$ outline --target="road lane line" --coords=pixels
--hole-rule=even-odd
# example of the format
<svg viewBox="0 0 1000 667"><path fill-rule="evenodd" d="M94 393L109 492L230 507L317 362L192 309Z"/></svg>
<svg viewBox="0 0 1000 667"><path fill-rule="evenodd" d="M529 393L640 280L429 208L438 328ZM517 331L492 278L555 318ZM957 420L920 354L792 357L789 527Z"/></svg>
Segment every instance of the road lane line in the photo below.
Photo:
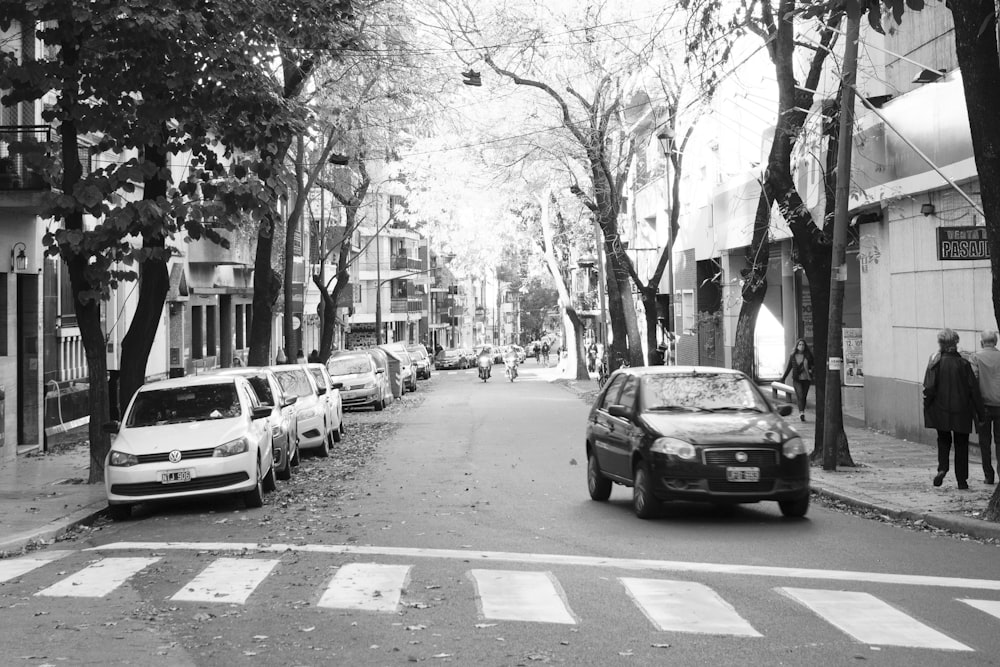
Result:
<svg viewBox="0 0 1000 667"><path fill-rule="evenodd" d="M103 597L113 591L139 571L160 560L159 556L146 558L105 558L90 565L76 573L37 593L36 596L60 597Z"/></svg>
<svg viewBox="0 0 1000 667"><path fill-rule="evenodd" d="M758 637L763 636L737 613L734 608L709 587L699 583L654 579L620 578L630 596L651 622L661 631Z"/></svg>
<svg viewBox="0 0 1000 667"><path fill-rule="evenodd" d="M169 550L259 553L280 553L289 552L345 555L386 556L412 558L456 559L482 563L489 562L517 563L538 566L570 566L607 567L631 570L748 576L761 576L785 578L874 583L1000 591L1000 580L841 570L829 570L770 566L601 557L557 554L541 554L463 549L441 549L347 545L334 545L258 544L250 542L119 542L89 548L84 551L152 550L156 552Z"/></svg>
<svg viewBox="0 0 1000 667"><path fill-rule="evenodd" d="M248 598L280 561L274 560L239 558L219 558L212 563L171 598L175 601L244 604Z"/></svg>
<svg viewBox="0 0 1000 667"><path fill-rule="evenodd" d="M831 624L860 642L869 645L964 651L974 650L898 610L870 594L861 592L788 588L778 588L777 590L803 605Z"/></svg>
<svg viewBox="0 0 1000 667"><path fill-rule="evenodd" d="M483 619L568 624L576 624L576 620L572 614L561 590L550 572L533 572L472 569L469 573L476 585L478 602Z"/></svg>
<svg viewBox="0 0 1000 667"><path fill-rule="evenodd" d="M1000 601L992 600L961 599L960 601L977 609L1000 619Z"/></svg>
<svg viewBox="0 0 1000 667"><path fill-rule="evenodd" d="M43 552L36 555L0 560L0 583L2 583L18 578L31 571L62 558L72 552L67 550L56 550L58 551Z"/></svg>
<svg viewBox="0 0 1000 667"><path fill-rule="evenodd" d="M411 567L407 565L397 565L350 563L339 568L318 603L318 607L385 612L394 612L398 609L402 591L406 585Z"/></svg>

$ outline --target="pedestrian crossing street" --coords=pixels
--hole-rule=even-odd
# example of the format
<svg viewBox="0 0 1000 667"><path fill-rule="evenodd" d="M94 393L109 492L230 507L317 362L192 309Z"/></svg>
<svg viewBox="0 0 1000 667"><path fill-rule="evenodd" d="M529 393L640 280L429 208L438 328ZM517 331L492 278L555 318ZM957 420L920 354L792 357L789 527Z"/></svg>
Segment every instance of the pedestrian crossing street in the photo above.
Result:
<svg viewBox="0 0 1000 667"><path fill-rule="evenodd" d="M919 620L916 616L867 592L821 588L778 586L770 589L774 595L792 602L855 641L868 645L968 652L975 649ZM677 579L623 576L615 580L619 590L649 621L651 629L666 632L758 638L765 636L710 585ZM135 556L83 554L88 561L78 569L64 565L80 559L67 557L81 552L52 550L0 561L0 604L7 590L23 585L22 579L45 573L55 580L34 592L19 590L9 593L21 597L107 599L133 577L174 554ZM545 623L572 626L581 623L573 603L551 571L496 568L468 568L465 573L475 586L476 617L485 622ZM352 562L340 565L318 593L318 609L391 614L398 614L416 565L369 562ZM242 605L253 604L254 595L283 562L256 554L242 557L214 557L189 581L180 586L168 599L180 603ZM985 614L990 621L1000 621L1000 600L957 597L947 602Z"/></svg>

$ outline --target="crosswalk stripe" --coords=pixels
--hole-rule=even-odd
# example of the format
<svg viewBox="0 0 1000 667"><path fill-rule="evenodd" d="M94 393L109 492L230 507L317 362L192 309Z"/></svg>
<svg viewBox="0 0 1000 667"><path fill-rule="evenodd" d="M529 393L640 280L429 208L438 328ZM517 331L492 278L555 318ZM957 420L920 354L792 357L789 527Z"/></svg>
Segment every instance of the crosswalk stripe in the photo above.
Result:
<svg viewBox="0 0 1000 667"><path fill-rule="evenodd" d="M725 601L714 590L700 583L654 579L620 578L628 593L647 617L659 630L680 632L758 637L762 636Z"/></svg>
<svg viewBox="0 0 1000 667"><path fill-rule="evenodd" d="M36 555L0 560L0 584L19 577L31 571L61 558L72 552L63 550L58 550L40 553Z"/></svg>
<svg viewBox="0 0 1000 667"><path fill-rule="evenodd" d="M939 632L867 593L858 592L792 588L778 588L777 590L797 601L839 629L865 644L881 646L894 646L962 651L972 651L973 649Z"/></svg>
<svg viewBox="0 0 1000 667"><path fill-rule="evenodd" d="M229 558L219 558L212 563L171 598L175 601L244 604L247 599L280 561L276 560Z"/></svg>
<svg viewBox="0 0 1000 667"><path fill-rule="evenodd" d="M979 610L998 618L1000 618L1000 601L992 600L960 599L960 601Z"/></svg>
<svg viewBox="0 0 1000 667"><path fill-rule="evenodd" d="M160 557L135 557L133 558L105 558L93 563L76 573L37 593L36 596L59 597L103 597L116 589L132 576L150 565L159 561Z"/></svg>
<svg viewBox="0 0 1000 667"><path fill-rule="evenodd" d="M318 607L386 612L396 612L400 601L401 593L405 587L412 566L358 563L348 563L339 568L318 603Z"/></svg>
<svg viewBox="0 0 1000 667"><path fill-rule="evenodd" d="M473 569L470 573L476 585L481 614L484 619L575 624L576 620L571 612L557 583L549 572L533 572Z"/></svg>

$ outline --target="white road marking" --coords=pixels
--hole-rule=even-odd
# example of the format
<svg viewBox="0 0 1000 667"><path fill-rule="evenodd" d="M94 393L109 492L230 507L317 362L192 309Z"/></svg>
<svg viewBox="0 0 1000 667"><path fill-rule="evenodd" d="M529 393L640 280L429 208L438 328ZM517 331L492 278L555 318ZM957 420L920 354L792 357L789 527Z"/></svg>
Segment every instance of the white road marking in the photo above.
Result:
<svg viewBox="0 0 1000 667"><path fill-rule="evenodd" d="M407 583L411 566L401 565L350 563L339 568L317 605L324 608L351 609L384 612L395 612L399 606L401 594Z"/></svg>
<svg viewBox="0 0 1000 667"><path fill-rule="evenodd" d="M158 557L137 558L105 558L90 565L76 573L37 593L36 596L61 597L103 597L113 591L139 571L160 560Z"/></svg>
<svg viewBox="0 0 1000 667"><path fill-rule="evenodd" d="M173 550L184 551L208 551L262 553L281 553L286 552L419 558L452 559L485 562L508 562L535 565L610 567L621 569L769 577L975 589L979 590L1000 591L1000 580L900 574L842 570L830 570L768 566L641 559L595 557L574 555L465 550L461 549L439 549L345 545L314 545L207 542L118 542L90 548L85 551Z"/></svg>
<svg viewBox="0 0 1000 667"><path fill-rule="evenodd" d="M973 649L939 632L867 593L860 592L788 588L779 588L778 590L806 607L831 624L864 644L880 646L893 646L962 651L972 651Z"/></svg>
<svg viewBox="0 0 1000 667"><path fill-rule="evenodd" d="M1000 601L992 600L961 599L960 601L977 609L1000 619Z"/></svg>
<svg viewBox="0 0 1000 667"><path fill-rule="evenodd" d="M473 570L469 572L476 585L481 614L484 619L498 620L576 624L576 620L571 612L559 586L550 573L494 570Z"/></svg>
<svg viewBox="0 0 1000 667"><path fill-rule="evenodd" d="M279 560L248 559L240 558L218 558L173 596L170 600L194 602L211 602L235 604L244 604L250 595L278 564Z"/></svg>
<svg viewBox="0 0 1000 667"><path fill-rule="evenodd" d="M19 577L31 571L61 558L72 552L67 550L57 550L44 552L34 555L2 560L0 560L0 584Z"/></svg>
<svg viewBox="0 0 1000 667"><path fill-rule="evenodd" d="M756 637L762 636L723 599L709 587L695 582L631 578L620 578L628 593L647 617L659 630L664 631Z"/></svg>

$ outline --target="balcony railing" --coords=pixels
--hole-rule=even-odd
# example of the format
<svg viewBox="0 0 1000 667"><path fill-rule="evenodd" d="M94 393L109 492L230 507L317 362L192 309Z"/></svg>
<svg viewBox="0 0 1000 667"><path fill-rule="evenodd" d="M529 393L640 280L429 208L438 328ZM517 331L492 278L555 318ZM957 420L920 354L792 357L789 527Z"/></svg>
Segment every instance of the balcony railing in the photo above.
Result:
<svg viewBox="0 0 1000 667"><path fill-rule="evenodd" d="M88 377L88 368L82 338L78 333L69 333L65 329L60 333L59 342L59 358L58 377L59 381L66 381L82 379Z"/></svg>
<svg viewBox="0 0 1000 667"><path fill-rule="evenodd" d="M44 152L51 137L51 127L46 125L40 126L0 126L0 190L43 190L49 188L41 173L37 170L38 160Z"/></svg>
<svg viewBox="0 0 1000 667"><path fill-rule="evenodd" d="M402 255L397 255L391 257L391 268L394 270L418 270L423 268L421 259Z"/></svg>

